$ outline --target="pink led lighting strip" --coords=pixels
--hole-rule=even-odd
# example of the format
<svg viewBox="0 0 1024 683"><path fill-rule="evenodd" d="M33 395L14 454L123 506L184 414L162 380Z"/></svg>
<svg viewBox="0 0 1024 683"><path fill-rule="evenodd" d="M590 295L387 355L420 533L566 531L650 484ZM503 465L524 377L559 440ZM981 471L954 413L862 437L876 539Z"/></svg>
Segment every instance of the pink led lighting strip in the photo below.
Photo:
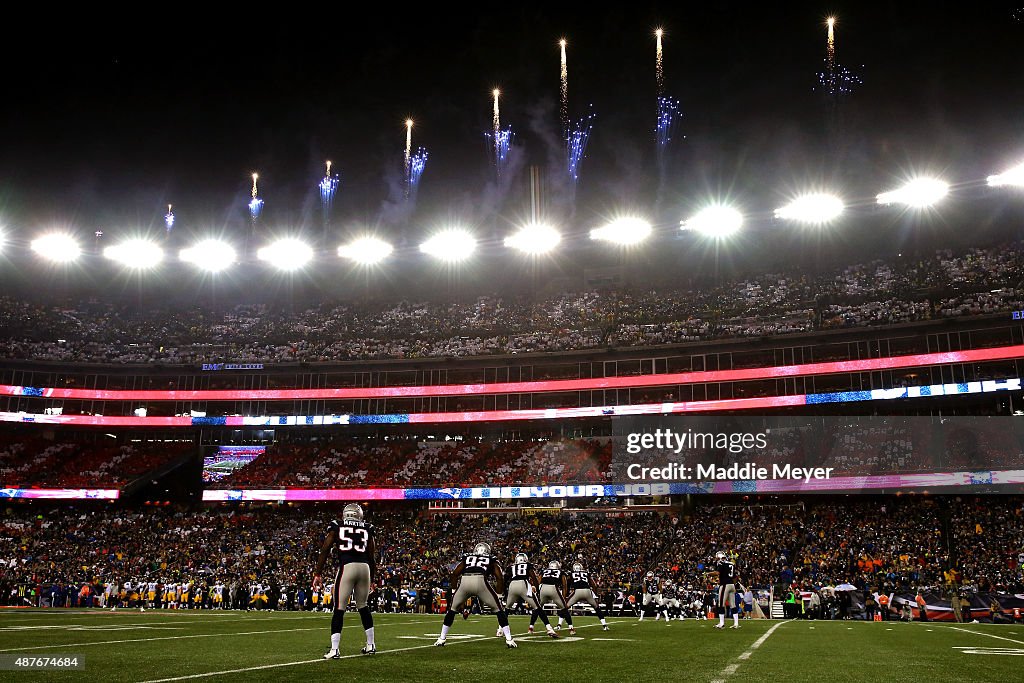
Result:
<svg viewBox="0 0 1024 683"><path fill-rule="evenodd" d="M714 371L699 371L624 377L431 386L256 390L113 390L62 388L37 388L12 385L0 385L0 395L15 396L34 396L56 399L154 401L315 400L428 397L494 394L535 393L652 387L673 385L798 377L840 373L875 371L948 364L1006 360L1024 358L1024 344L994 348L888 357L884 358L814 363L795 365Z"/></svg>

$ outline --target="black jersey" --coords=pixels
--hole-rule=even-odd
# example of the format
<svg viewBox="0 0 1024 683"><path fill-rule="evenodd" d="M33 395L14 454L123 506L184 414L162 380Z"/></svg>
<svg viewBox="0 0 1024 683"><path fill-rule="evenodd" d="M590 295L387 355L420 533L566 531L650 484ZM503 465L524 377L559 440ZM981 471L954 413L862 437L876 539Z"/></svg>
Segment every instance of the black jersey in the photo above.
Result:
<svg viewBox="0 0 1024 683"><path fill-rule="evenodd" d="M563 573L561 569L545 568L541 574L541 583L545 585L551 585L560 586L561 584Z"/></svg>
<svg viewBox="0 0 1024 683"><path fill-rule="evenodd" d="M644 591L648 594L655 595L660 593L660 589L659 582L657 578L651 578L645 580L644 585Z"/></svg>
<svg viewBox="0 0 1024 683"><path fill-rule="evenodd" d="M575 590L578 589L591 589L589 572L584 570L585 571L572 571L569 575L570 587Z"/></svg>
<svg viewBox="0 0 1024 683"><path fill-rule="evenodd" d="M477 574L486 576L491 575L495 561L495 557L488 555L469 554L463 559L464 565L463 575Z"/></svg>
<svg viewBox="0 0 1024 683"><path fill-rule="evenodd" d="M330 525L335 534L335 548L340 564L344 565L348 563L366 563L372 565L374 561L372 555L373 525L359 520L344 520L340 522L334 520Z"/></svg>
<svg viewBox="0 0 1024 683"><path fill-rule="evenodd" d="M727 561L722 561L717 564L716 569L718 573L719 585L735 584L736 579L736 567L734 563Z"/></svg>
<svg viewBox="0 0 1024 683"><path fill-rule="evenodd" d="M673 585L667 585L663 590L663 597L667 599L677 599L677 588Z"/></svg>
<svg viewBox="0 0 1024 683"><path fill-rule="evenodd" d="M521 580L528 581L532 568L529 562L526 563L515 563L509 566L506 572L507 578L507 582L517 581Z"/></svg>

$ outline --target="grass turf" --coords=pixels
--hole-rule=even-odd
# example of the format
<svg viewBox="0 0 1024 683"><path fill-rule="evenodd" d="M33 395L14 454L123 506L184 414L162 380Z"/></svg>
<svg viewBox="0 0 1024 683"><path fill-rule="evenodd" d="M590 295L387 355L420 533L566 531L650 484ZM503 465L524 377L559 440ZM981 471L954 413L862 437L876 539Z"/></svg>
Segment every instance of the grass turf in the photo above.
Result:
<svg viewBox="0 0 1024 683"><path fill-rule="evenodd" d="M1018 681L1024 646L1024 627L980 625L837 622L782 622L756 647L752 647L780 622L744 621L740 630L715 631L710 621L662 622L613 619L611 632L602 631L594 618L578 617L575 639L564 629L560 640L549 640L542 632L526 638L526 617L512 617L512 627L520 647L509 651L495 633L494 617L457 618L445 648L432 647L442 621L437 615L375 615L377 656L359 656L364 638L357 613L347 614L339 661L321 660L328 646L329 614L160 611L1 610L0 615L0 653L34 655L83 654L86 670L62 672L0 672L0 680L34 681L91 680L140 682L167 679L191 681L430 681L628 681L738 681L758 676L789 681Z"/></svg>

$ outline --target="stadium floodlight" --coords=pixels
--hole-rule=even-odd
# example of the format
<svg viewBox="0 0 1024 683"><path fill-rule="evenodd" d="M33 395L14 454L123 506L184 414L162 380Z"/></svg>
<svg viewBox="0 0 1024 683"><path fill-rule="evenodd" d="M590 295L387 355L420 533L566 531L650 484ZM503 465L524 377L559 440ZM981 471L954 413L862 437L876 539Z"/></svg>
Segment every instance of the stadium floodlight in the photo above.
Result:
<svg viewBox="0 0 1024 683"><path fill-rule="evenodd" d="M458 228L441 231L420 245L420 251L444 261L453 262L461 261L470 257L476 248L476 239L467 231Z"/></svg>
<svg viewBox="0 0 1024 683"><path fill-rule="evenodd" d="M300 269L313 259L313 250L309 245L296 238L283 238L265 247L260 248L256 253L259 259L270 263L280 270L290 272Z"/></svg>
<svg viewBox="0 0 1024 683"><path fill-rule="evenodd" d="M837 196L825 193L815 193L799 196L788 204L775 210L774 214L777 218L810 224L821 225L829 222L841 215L845 208L844 202Z"/></svg>
<svg viewBox="0 0 1024 683"><path fill-rule="evenodd" d="M373 265L379 263L388 257L393 251L393 246L387 242L374 237L367 236L356 239L346 245L339 246L338 251L339 257L346 258L364 265Z"/></svg>
<svg viewBox="0 0 1024 683"><path fill-rule="evenodd" d="M928 208L946 196L949 191L949 184L936 178L921 177L910 181L900 188L877 195L877 203L885 205L900 203L912 208Z"/></svg>
<svg viewBox="0 0 1024 683"><path fill-rule="evenodd" d="M714 204L703 209L688 220L680 222L681 230L698 232L708 237L721 238L735 234L743 225L743 215L737 210L726 205Z"/></svg>
<svg viewBox="0 0 1024 683"><path fill-rule="evenodd" d="M37 238L30 243L31 249L45 259L59 263L68 263L76 260L81 252L78 242L70 235L62 233L51 233Z"/></svg>
<svg viewBox="0 0 1024 683"><path fill-rule="evenodd" d="M1024 162L1000 174L992 175L987 178L988 185L994 187L1007 186L1024 187Z"/></svg>
<svg viewBox="0 0 1024 683"><path fill-rule="evenodd" d="M181 261L191 263L203 270L211 273L215 273L225 270L236 262L236 253L234 248L228 243L215 239L205 239L187 248L182 249L178 254Z"/></svg>
<svg viewBox="0 0 1024 683"><path fill-rule="evenodd" d="M106 247L103 252L105 258L116 261L129 268L137 270L142 270L154 267L163 260L163 251L159 245L144 239L130 239L119 244Z"/></svg>
<svg viewBox="0 0 1024 683"><path fill-rule="evenodd" d="M504 246L513 248L530 255L539 255L551 252L561 242L561 235L556 229L549 225L541 223L529 223L515 233L504 239Z"/></svg>
<svg viewBox="0 0 1024 683"><path fill-rule="evenodd" d="M653 228L649 222L639 217L620 217L603 226L590 230L590 238L609 242L623 246L630 246L638 244L646 239L651 235Z"/></svg>

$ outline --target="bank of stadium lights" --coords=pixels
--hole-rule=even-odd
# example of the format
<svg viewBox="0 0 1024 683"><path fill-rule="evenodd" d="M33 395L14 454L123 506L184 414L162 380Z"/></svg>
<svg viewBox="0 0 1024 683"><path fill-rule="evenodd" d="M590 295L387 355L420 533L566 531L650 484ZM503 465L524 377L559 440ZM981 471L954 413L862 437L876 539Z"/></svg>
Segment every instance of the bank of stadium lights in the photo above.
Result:
<svg viewBox="0 0 1024 683"><path fill-rule="evenodd" d="M992 175L987 178L988 185L994 187L1009 186L1020 187L1024 187L1024 162L1017 166L1006 171L1000 174Z"/></svg>
<svg viewBox="0 0 1024 683"><path fill-rule="evenodd" d="M455 228L444 230L434 235L420 245L420 251L443 261L456 262L467 259L476 250L476 239L467 231Z"/></svg>
<svg viewBox="0 0 1024 683"><path fill-rule="evenodd" d="M524 226L515 233L504 239L504 245L530 255L542 255L550 252L561 242L561 235L556 229L549 225L541 223L531 223Z"/></svg>
<svg viewBox="0 0 1024 683"><path fill-rule="evenodd" d="M590 235L591 239L609 242L623 246L630 246L638 244L647 239L654 232L651 224L643 218L635 217L620 217L605 225L591 230Z"/></svg>
<svg viewBox="0 0 1024 683"><path fill-rule="evenodd" d="M899 188L877 195L877 202L884 205L897 204L903 204L911 208L923 209L933 205L945 197L949 191L949 185L944 181L935 178L921 177L910 181Z"/></svg>
<svg viewBox="0 0 1024 683"><path fill-rule="evenodd" d="M228 268L236 262L236 253L234 248L228 243L215 239L207 239L198 242L190 247L182 249L178 254L181 261L190 263L205 271L212 273L220 272Z"/></svg>
<svg viewBox="0 0 1024 683"><path fill-rule="evenodd" d="M362 237L354 240L346 245L339 246L338 251L339 257L346 258L363 265L371 265L378 264L389 256L393 251L393 246L387 242L374 237Z"/></svg>
<svg viewBox="0 0 1024 683"><path fill-rule="evenodd" d="M843 200L834 195L823 193L815 193L799 196L788 204L775 210L774 214L777 218L815 225L822 225L832 221L842 214L845 208Z"/></svg>
<svg viewBox="0 0 1024 683"><path fill-rule="evenodd" d="M44 235L33 240L30 245L32 250L45 259L58 263L68 263L76 260L81 255L81 249L77 241L72 236L62 233L52 233Z"/></svg>
<svg viewBox="0 0 1024 683"><path fill-rule="evenodd" d="M299 270L311 261L313 257L313 249L307 244L298 239L292 238L284 238L264 247L260 248L257 252L258 259L268 262L279 270L289 272Z"/></svg>
<svg viewBox="0 0 1024 683"><path fill-rule="evenodd" d="M145 270L156 266L163 260L163 250L159 245L144 239L132 239L105 248L103 252L104 257L117 262L129 268L137 270Z"/></svg>
<svg viewBox="0 0 1024 683"><path fill-rule="evenodd" d="M730 236L739 231L743 224L744 219L742 213L728 205L714 204L703 209L687 220L681 222L680 226L683 231L693 231L712 238L722 238Z"/></svg>

